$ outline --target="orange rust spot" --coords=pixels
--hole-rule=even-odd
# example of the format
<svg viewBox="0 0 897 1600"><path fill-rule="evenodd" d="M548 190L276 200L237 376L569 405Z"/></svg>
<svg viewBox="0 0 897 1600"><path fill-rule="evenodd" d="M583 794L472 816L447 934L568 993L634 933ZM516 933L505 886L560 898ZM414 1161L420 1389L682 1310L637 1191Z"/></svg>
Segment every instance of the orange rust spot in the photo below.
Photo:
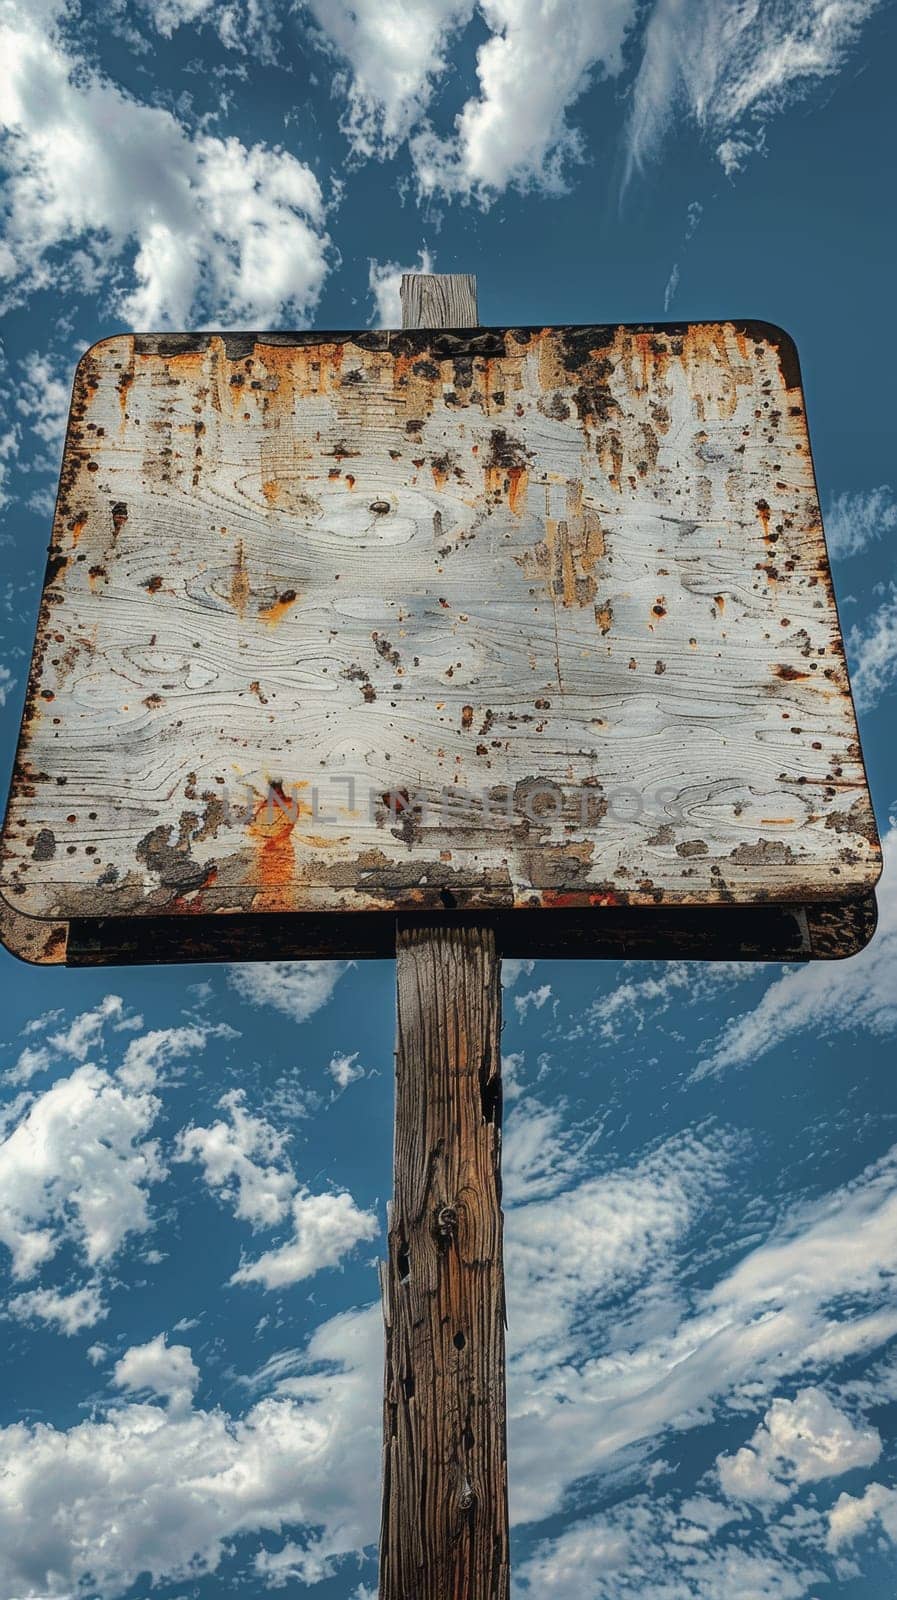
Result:
<svg viewBox="0 0 897 1600"><path fill-rule="evenodd" d="M595 607L595 617L596 623L602 635L606 635L610 630L613 620L613 614L612 607L608 601L603 604Z"/></svg>
<svg viewBox="0 0 897 1600"><path fill-rule="evenodd" d="M510 510L516 515L520 516L525 506L528 484L528 473L525 467L519 466L508 467L508 502Z"/></svg>
<svg viewBox="0 0 897 1600"><path fill-rule="evenodd" d="M270 625L278 624L299 598L296 590L288 589L281 593L271 605L260 609L259 616L264 622Z"/></svg>
<svg viewBox="0 0 897 1600"><path fill-rule="evenodd" d="M714 603L720 616L724 615L726 602L724 594L718 594L714 596Z"/></svg>
<svg viewBox="0 0 897 1600"><path fill-rule="evenodd" d="M86 525L87 519L86 515L81 515L76 517L70 522L69 527L72 537L72 545L77 546Z"/></svg>
<svg viewBox="0 0 897 1600"><path fill-rule="evenodd" d="M312 809L300 800L296 791L308 786L303 783L294 785L292 794L286 795L281 784L272 784L267 795L257 803L252 821L248 826L248 833L255 847L255 881L260 887L254 902L257 908L268 910L289 909L291 902L290 890L295 872L294 828L301 815L312 815Z"/></svg>
<svg viewBox="0 0 897 1600"><path fill-rule="evenodd" d="M757 503L756 508L762 526L764 539L768 542L770 538L770 507L765 499L760 499Z"/></svg>
<svg viewBox="0 0 897 1600"><path fill-rule="evenodd" d="M244 613L250 590L249 580L246 567L242 540L238 543L234 569L231 582L230 593L231 603L241 618Z"/></svg>
<svg viewBox="0 0 897 1600"><path fill-rule="evenodd" d="M463 729L468 729L472 726L473 718L473 706L468 704L462 707L461 718L461 725Z"/></svg>
<svg viewBox="0 0 897 1600"><path fill-rule="evenodd" d="M262 492L266 502L270 505L274 505L278 499L279 493L279 485L276 479L268 479L262 483Z"/></svg>

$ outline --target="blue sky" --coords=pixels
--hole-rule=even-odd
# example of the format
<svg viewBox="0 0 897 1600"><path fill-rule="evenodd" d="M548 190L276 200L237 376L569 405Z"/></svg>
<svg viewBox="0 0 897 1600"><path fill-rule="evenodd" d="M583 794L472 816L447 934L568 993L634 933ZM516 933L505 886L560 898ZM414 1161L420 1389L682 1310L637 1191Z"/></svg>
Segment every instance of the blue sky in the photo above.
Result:
<svg viewBox="0 0 897 1600"><path fill-rule="evenodd" d="M5 170L0 383L0 684L5 785L18 725L72 370L86 344L125 327L353 327L396 320L400 268L476 272L485 323L758 317L785 325L800 347L821 497L886 863L876 940L852 962L803 969L608 963L505 964L510 1457L516 1600L891 1599L897 1558L897 1098L893 1066L897 1011L897 762L893 737L897 652L892 177L896 9L870 0L417 0L232 0L0 1L0 112ZM393 969L385 963L74 972L29 969L2 955L4 1052L0 1064L0 1286L4 1375L0 1446L0 1596L203 1600L232 1591L371 1600L376 1586L381 1340L376 1278L391 1180Z"/></svg>

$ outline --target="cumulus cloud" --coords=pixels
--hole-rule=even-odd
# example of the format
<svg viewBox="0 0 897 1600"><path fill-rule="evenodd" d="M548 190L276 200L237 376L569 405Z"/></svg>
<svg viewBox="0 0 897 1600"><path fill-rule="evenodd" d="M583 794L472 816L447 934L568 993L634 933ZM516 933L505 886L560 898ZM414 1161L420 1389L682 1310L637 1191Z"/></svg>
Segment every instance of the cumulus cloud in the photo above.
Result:
<svg viewBox="0 0 897 1600"><path fill-rule="evenodd" d="M161 1106L155 1091L160 1068L176 1055L202 1048L210 1031L191 1027L159 1030L130 1041L121 1067L115 1074L87 1061L37 1096L25 1095L13 1111L11 1129L0 1144L0 1240L11 1253L13 1277L27 1280L56 1255L64 1240L73 1242L91 1267L110 1262L131 1235L146 1232L151 1224L148 1206L148 1190L166 1175L157 1141L149 1136ZM110 1018L130 1024L117 997L107 997L100 1007L75 1019L71 1026L48 1037L55 1051L81 1058L97 1039L102 1023Z"/></svg>
<svg viewBox="0 0 897 1600"><path fill-rule="evenodd" d="M350 67L344 85L347 101L343 127L356 153L365 157L392 154L424 113L436 82L447 68L446 47L454 31L469 22L474 10L473 0L416 0L412 14L401 0L307 0L308 9L321 30L321 37Z"/></svg>
<svg viewBox="0 0 897 1600"><path fill-rule="evenodd" d="M46 1046L28 1046L23 1047L14 1065L3 1074L4 1081L13 1084L26 1084L36 1075L48 1069L53 1059L51 1052Z"/></svg>
<svg viewBox="0 0 897 1600"><path fill-rule="evenodd" d="M843 492L832 499L825 516L826 544L831 555L842 558L855 555L884 534L897 531L897 502L889 485L881 485L870 490Z"/></svg>
<svg viewBox="0 0 897 1600"><path fill-rule="evenodd" d="M872 614L866 622L852 626L847 638L848 653L851 661L851 684L856 705L859 711L870 711L875 707L884 693L891 688L897 678L897 585L891 584L887 598Z"/></svg>
<svg viewBox="0 0 897 1600"><path fill-rule="evenodd" d="M399 328L403 325L400 292L403 275L418 272L428 274L434 271L435 259L424 245L419 252L417 263L409 266L403 266L392 260L381 262L371 259L369 263L369 292L374 302L374 310L370 320L373 326L380 328Z"/></svg>
<svg viewBox="0 0 897 1600"><path fill-rule="evenodd" d="M231 965L228 970L228 980L241 998L255 1005L267 1005L282 1012L298 1022L304 1021L328 1003L337 984L351 966L350 962L323 960L275 961L263 963L243 963Z"/></svg>
<svg viewBox="0 0 897 1600"><path fill-rule="evenodd" d="M478 95L469 98L457 116L453 134L446 139L425 128L412 139L412 148L421 192L474 195L484 202L513 184L555 193L564 191L568 166L586 156L584 137L567 121L567 113L595 77L616 75L623 65L622 46L635 14L634 0L606 0L600 7L591 0L569 0L561 6L554 0L482 0L480 11L491 35L477 50Z"/></svg>
<svg viewBox="0 0 897 1600"><path fill-rule="evenodd" d="M196 1161L201 1164L206 1185L231 1203L236 1218L250 1222L255 1227L271 1227L286 1215L297 1182L286 1155L288 1135L278 1131L264 1118L251 1114L246 1107L245 1090L235 1089L222 1096L217 1103L227 1115L206 1127L193 1125L181 1131L175 1145L174 1160L180 1162Z"/></svg>
<svg viewBox="0 0 897 1600"><path fill-rule="evenodd" d="M359 1051L351 1054L335 1053L330 1060L327 1070L338 1090L342 1091L365 1076L365 1067L358 1062Z"/></svg>
<svg viewBox="0 0 897 1600"><path fill-rule="evenodd" d="M274 1540L303 1529L316 1544L320 1559L335 1565L343 1555L361 1550L376 1538L377 1495L371 1493L379 1457L381 1342L379 1315L356 1311L323 1325L293 1362L293 1373L241 1415L189 1404L197 1374L189 1350L158 1339L126 1352L115 1368L115 1385L127 1392L146 1389L167 1399L167 1404L123 1400L68 1429L19 1424L0 1430L4 1471L0 1479L0 1590L9 1595L124 1594L134 1583L189 1582L217 1570L226 1551L240 1535L264 1532Z"/></svg>
<svg viewBox="0 0 897 1600"><path fill-rule="evenodd" d="M861 953L837 963L817 962L791 970L770 984L755 1008L728 1022L693 1074L694 1079L751 1062L794 1035L811 1027L817 1037L829 1033L864 1028L877 1035L887 1035L897 1027L897 829L892 828L883 840L884 870L878 886L879 926L872 941Z"/></svg>
<svg viewBox="0 0 897 1600"><path fill-rule="evenodd" d="M171 1411L182 1411L190 1407L200 1376L189 1348L183 1345L168 1346L166 1336L160 1335L143 1345L131 1347L114 1366L113 1381L118 1388L131 1392L147 1390L154 1395L167 1400Z"/></svg>
<svg viewBox="0 0 897 1600"><path fill-rule="evenodd" d="M146 1091L131 1093L103 1070L89 1064L80 1067L38 1097L0 1147L0 1240L11 1253L13 1277L28 1279L55 1255L65 1237L76 1240L90 1266L111 1259L130 1234L144 1232L150 1225L147 1188L165 1175L158 1146L148 1135L159 1109L159 1099Z"/></svg>
<svg viewBox="0 0 897 1600"><path fill-rule="evenodd" d="M876 1428L855 1422L818 1387L801 1388L793 1400L776 1397L750 1441L733 1455L722 1455L716 1459L721 1488L729 1497L761 1504L787 1500L799 1485L838 1475L855 1468L874 1465L881 1452L881 1438Z"/></svg>
<svg viewBox="0 0 897 1600"><path fill-rule="evenodd" d="M764 121L842 68L865 23L879 7L879 0L783 0L745 5L739 0L656 0L648 17L627 135L627 178L657 155L680 114L690 118L714 144L721 164L730 175L739 170L751 152L762 147Z"/></svg>
<svg viewBox="0 0 897 1600"><path fill-rule="evenodd" d="M545 984L523 994L514 996L514 1006L521 1021L525 1020L530 1007L540 1011L552 995L551 984Z"/></svg>
<svg viewBox="0 0 897 1600"><path fill-rule="evenodd" d="M71 386L57 371L46 354L31 351L21 363L21 377L17 389L17 407L27 417L32 431L46 444L60 451L68 415Z"/></svg>
<svg viewBox="0 0 897 1600"><path fill-rule="evenodd" d="M829 1513L828 1548L836 1552L843 1544L854 1541L867 1531L876 1521L892 1543L897 1544L897 1489L887 1487L879 1483L870 1483L860 1497L842 1493Z"/></svg>
<svg viewBox="0 0 897 1600"><path fill-rule="evenodd" d="M65 1029L48 1036L48 1043L57 1052L68 1055L83 1063L92 1051L100 1044L106 1023L116 1030L139 1030L142 1026L142 1018L130 1015L121 998L115 995L108 995L94 1008L78 1015Z"/></svg>
<svg viewBox="0 0 897 1600"><path fill-rule="evenodd" d="M103 1303L99 1284L93 1283L67 1293L53 1289L37 1289L14 1296L7 1305L7 1312L19 1321L39 1320L67 1336L72 1336L108 1317L109 1307Z"/></svg>
<svg viewBox="0 0 897 1600"><path fill-rule="evenodd" d="M267 1289L286 1288L325 1268L334 1267L362 1241L376 1239L380 1230L376 1216L359 1208L350 1194L344 1191L313 1194L303 1188L292 1200L293 1238L285 1244L267 1251L255 1261L245 1261L229 1280L239 1284L260 1283Z"/></svg>
<svg viewBox="0 0 897 1600"><path fill-rule="evenodd" d="M206 316L213 321L271 327L286 314L301 325L313 311L328 269L327 209L318 181L309 167L283 149L192 131L165 108L142 103L69 53L53 26L53 16L5 0L0 19L0 122L6 133L3 161L7 171L4 241L0 249L0 278L8 305L51 283L61 291L107 289L118 314L137 327L185 326Z"/></svg>
<svg viewBox="0 0 897 1600"><path fill-rule="evenodd" d="M501 962L501 982L503 988L513 988L521 977L531 975L535 967L535 960L526 958L503 958Z"/></svg>

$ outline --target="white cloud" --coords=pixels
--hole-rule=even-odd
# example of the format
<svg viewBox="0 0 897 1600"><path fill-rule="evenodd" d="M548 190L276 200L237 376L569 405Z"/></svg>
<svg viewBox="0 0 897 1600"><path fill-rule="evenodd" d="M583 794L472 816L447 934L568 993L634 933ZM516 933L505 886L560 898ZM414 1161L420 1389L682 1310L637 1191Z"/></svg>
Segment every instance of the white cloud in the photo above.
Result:
<svg viewBox="0 0 897 1600"><path fill-rule="evenodd" d="M59 376L47 355L32 351L21 364L22 372L17 389L17 407L28 419L32 431L47 444L61 449L69 408L71 385Z"/></svg>
<svg viewBox="0 0 897 1600"><path fill-rule="evenodd" d="M853 1183L793 1212L771 1236L710 1287L690 1294L685 1307L671 1264L726 1174L727 1151L708 1141L661 1146L652 1161L508 1213L509 1403L514 1475L510 1490L515 1521L545 1517L559 1510L574 1483L630 1457L634 1448L655 1447L668 1431L705 1423L719 1403L755 1408L761 1395L771 1397L787 1375L811 1375L875 1349L897 1334L892 1284L897 1273L897 1148ZM625 1286L626 1303L595 1320L593 1308ZM600 1326L606 1345L594 1342ZM850 1296L850 1318L842 1311Z"/></svg>
<svg viewBox="0 0 897 1600"><path fill-rule="evenodd" d="M309 1530L323 1561L360 1550L376 1539L376 1486L380 1422L381 1335L379 1314L365 1311L336 1318L319 1329L276 1394L263 1397L242 1416L190 1407L188 1390L196 1379L190 1352L159 1340L125 1354L115 1371L119 1385L161 1388L180 1403L163 1405L125 1400L68 1429L20 1424L0 1430L0 1592L9 1595L121 1595L141 1578L145 1587L162 1582L188 1582L215 1571L233 1540L249 1533Z"/></svg>
<svg viewBox="0 0 897 1600"><path fill-rule="evenodd" d="M178 1134L173 1160L181 1162L196 1161L201 1163L206 1184L229 1201L237 1218L248 1221L255 1227L271 1227L286 1215L291 1197L296 1187L296 1179L285 1153L289 1140L262 1117L254 1116L246 1110L244 1089L235 1089L222 1096L217 1104L226 1112L227 1120L218 1120L208 1127L190 1126Z"/></svg>
<svg viewBox="0 0 897 1600"><path fill-rule="evenodd" d="M851 659L851 684L857 709L861 711L873 710L882 695L897 681L897 585L891 584L887 599L864 624L857 624L852 627L847 638L848 653Z"/></svg>
<svg viewBox="0 0 897 1600"><path fill-rule="evenodd" d="M412 12L402 0L307 0L308 8L321 30L322 36L348 64L351 73L345 82L347 109L342 125L356 153L364 157L392 154L425 112L435 84L447 68L446 47L453 32L467 24L474 11L473 0L416 0Z"/></svg>
<svg viewBox="0 0 897 1600"><path fill-rule="evenodd" d="M121 998L115 995L108 995L93 1009L77 1016L67 1028L49 1036L48 1041L55 1051L83 1062L101 1041L104 1026L108 1023L117 1030L138 1029L143 1025L140 1016L130 1016Z"/></svg>
<svg viewBox="0 0 897 1600"><path fill-rule="evenodd" d="M148 1390L154 1395L168 1400L170 1411L182 1411L190 1407L200 1376L189 1348L183 1345L168 1346L165 1334L160 1335L143 1345L131 1347L116 1364L113 1373L113 1382L118 1388L131 1392Z"/></svg>
<svg viewBox="0 0 897 1600"><path fill-rule="evenodd" d="M141 103L67 52L53 26L52 7L45 18L11 0L4 0L0 23L0 125L8 131L4 160L7 170L5 239L0 249L0 282L7 282L7 304L51 283L58 291L109 289L118 314L139 327L187 326L204 316L215 322L272 327L285 315L302 324L314 309L328 269L326 206L312 169L286 151L191 131L166 109Z"/></svg>
<svg viewBox="0 0 897 1600"><path fill-rule="evenodd" d="M65 1237L74 1237L91 1266L112 1258L130 1233L145 1231L150 1225L147 1203L147 1188L165 1175L156 1142L146 1137L158 1113L159 1101L147 1092L131 1093L100 1068L84 1064L38 1097L0 1147L0 1240L11 1251L13 1276L27 1279L54 1255Z"/></svg>
<svg viewBox="0 0 897 1600"><path fill-rule="evenodd" d="M374 302L374 309L370 321L374 327L396 329L402 327L402 313L400 291L403 274L419 273L431 274L435 267L435 259L424 245L419 252L417 262L410 266L402 266L395 261L378 262L372 258L369 262L369 292Z"/></svg>
<svg viewBox="0 0 897 1600"><path fill-rule="evenodd" d="M327 1070L340 1091L344 1090L354 1082L360 1081L365 1075L365 1067L358 1063L359 1051L351 1054L335 1053L332 1057Z"/></svg>
<svg viewBox="0 0 897 1600"><path fill-rule="evenodd" d="M503 988L513 988L521 977L531 975L535 967L535 960L526 958L503 958L501 962L501 982Z"/></svg>
<svg viewBox="0 0 897 1600"><path fill-rule="evenodd" d="M329 1192L315 1195L304 1189L294 1196L292 1203L294 1237L286 1244L266 1252L255 1261L244 1262L232 1276L230 1282L245 1284L259 1282L267 1289L285 1288L311 1276L322 1269L336 1266L359 1242L376 1238L380 1230L374 1213L362 1211L347 1191Z"/></svg>
<svg viewBox="0 0 897 1600"><path fill-rule="evenodd" d="M162 1070L180 1057L193 1051L201 1051L210 1037L236 1038L235 1031L224 1024L202 1027L192 1024L149 1031L129 1044L117 1075L120 1081L132 1090L155 1087Z"/></svg>
<svg viewBox="0 0 897 1600"><path fill-rule="evenodd" d="M892 1542L897 1544L897 1489L887 1487L879 1483L870 1483L860 1497L842 1493L829 1513L828 1549L836 1551L845 1543L859 1538L876 1520Z"/></svg>
<svg viewBox="0 0 897 1600"><path fill-rule="evenodd" d="M877 1035L887 1035L897 1027L897 828L890 829L883 842L884 870L878 886L879 924L872 942L857 955L838 962L816 962L790 971L770 984L756 1008L729 1022L692 1076L698 1078L751 1062L793 1035L812 1027L817 1038L831 1032L864 1028Z"/></svg>
<svg viewBox="0 0 897 1600"><path fill-rule="evenodd" d="M798 1391L794 1399L775 1398L748 1444L733 1454L716 1458L721 1487L728 1496L760 1504L787 1500L798 1486L876 1463L881 1453L881 1438L875 1427L858 1425L819 1388L809 1386Z"/></svg>
<svg viewBox="0 0 897 1600"><path fill-rule="evenodd" d="M576 1521L556 1538L542 1542L517 1571L518 1593L527 1597L551 1596L551 1600L665 1600L721 1600L721 1596L741 1600L802 1600L826 1575L765 1544L754 1529L749 1543L708 1541L708 1535L733 1518L706 1500L676 1507L670 1498L640 1495L623 1502L605 1514Z"/></svg>
<svg viewBox="0 0 897 1600"><path fill-rule="evenodd" d="M14 1066L3 1075L5 1081L13 1084L28 1083L35 1075L48 1069L52 1060L51 1051L45 1046L24 1046Z"/></svg>
<svg viewBox="0 0 897 1600"><path fill-rule="evenodd" d="M521 1021L525 1019L531 1006L540 1011L552 994L551 984L544 984L535 989L514 997L514 1006Z"/></svg>
<svg viewBox="0 0 897 1600"><path fill-rule="evenodd" d="M897 531L897 502L889 485L882 485L867 491L848 491L835 496L830 503L824 519L826 542L830 555L843 558L855 555L884 534Z"/></svg>
<svg viewBox="0 0 897 1600"><path fill-rule="evenodd" d="M4 707L9 696L15 691L18 681L13 675L10 669L4 664L0 663L0 708ZM3 473L0 473L0 505L6 503L2 494Z"/></svg>
<svg viewBox="0 0 897 1600"><path fill-rule="evenodd" d="M228 967L228 979L242 999L256 1005L269 1005L301 1023L328 1003L337 984L352 964L344 961L311 960L236 964Z"/></svg>
<svg viewBox="0 0 897 1600"><path fill-rule="evenodd" d="M492 35L477 51L478 97L468 99L456 118L454 135L443 140L427 128L416 135L411 144L421 192L472 195L486 201L512 184L557 193L565 189L568 164L584 159L585 143L581 134L567 122L567 113L596 75L614 75L622 69L622 45L635 14L634 0L568 0L560 6L553 0L481 0L480 12Z"/></svg>
<svg viewBox="0 0 897 1600"><path fill-rule="evenodd" d="M763 121L812 90L813 85L841 69L864 24L878 8L879 0L782 0L775 4L745 3L740 0L655 0L646 27L642 56L634 88L627 142L627 178L657 154L682 111L713 141L724 169L730 174L740 169L751 150L762 147Z"/></svg>
<svg viewBox="0 0 897 1600"><path fill-rule="evenodd" d="M21 1280L31 1277L56 1254L64 1240L72 1240L92 1267L112 1260L129 1236L149 1229L148 1189L167 1175L156 1141L148 1137L161 1105L154 1092L160 1068L179 1054L202 1048L211 1030L187 1027L157 1030L131 1041L117 1074L86 1062L36 1096L24 1095L11 1110L12 1129L0 1144L0 1241L11 1251L13 1276ZM81 1058L96 1041L103 1024L111 1018L118 1029L134 1026L117 997L109 997L93 1011L81 1014L70 1027L48 1037L54 1050Z"/></svg>
<svg viewBox="0 0 897 1600"><path fill-rule="evenodd" d="M37 1289L17 1295L8 1302L7 1311L18 1320L27 1321L35 1318L55 1328L65 1335L72 1336L104 1319L108 1314L109 1307L103 1303L99 1286L94 1283L68 1293L50 1289Z"/></svg>

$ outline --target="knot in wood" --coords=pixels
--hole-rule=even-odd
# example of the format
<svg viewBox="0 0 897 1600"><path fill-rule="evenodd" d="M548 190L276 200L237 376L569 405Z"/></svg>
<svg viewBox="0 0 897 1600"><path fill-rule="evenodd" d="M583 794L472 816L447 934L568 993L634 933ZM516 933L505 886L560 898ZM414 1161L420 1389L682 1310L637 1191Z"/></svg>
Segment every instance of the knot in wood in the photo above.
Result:
<svg viewBox="0 0 897 1600"><path fill-rule="evenodd" d="M435 1230L438 1237L447 1241L455 1237L457 1233L458 1223L458 1215L457 1208L453 1205L443 1205L436 1211Z"/></svg>
<svg viewBox="0 0 897 1600"><path fill-rule="evenodd" d="M476 1501L476 1496L472 1487L469 1482L465 1482L460 1492L458 1501L459 1507L462 1511L467 1511L471 1509Z"/></svg>
<svg viewBox="0 0 897 1600"><path fill-rule="evenodd" d="M378 515L383 515L388 513L391 509L389 501L381 499L377 499L371 503L369 507L370 511Z"/></svg>

